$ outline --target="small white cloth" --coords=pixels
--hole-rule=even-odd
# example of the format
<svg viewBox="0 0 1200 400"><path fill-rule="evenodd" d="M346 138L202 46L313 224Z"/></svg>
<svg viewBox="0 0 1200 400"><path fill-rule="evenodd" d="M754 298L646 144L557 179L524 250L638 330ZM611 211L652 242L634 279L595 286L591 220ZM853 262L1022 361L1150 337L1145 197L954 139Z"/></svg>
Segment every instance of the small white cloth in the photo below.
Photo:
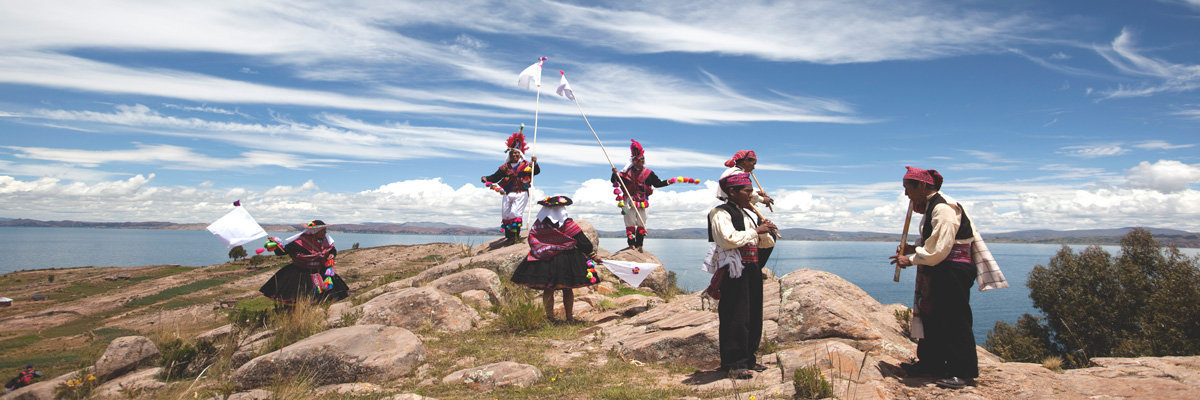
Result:
<svg viewBox="0 0 1200 400"><path fill-rule="evenodd" d="M714 243L712 243L704 259L701 269L710 274L714 274L722 267L728 266L729 274L730 278L739 278L742 274L744 267L739 249L724 249Z"/></svg>
<svg viewBox="0 0 1200 400"><path fill-rule="evenodd" d="M237 206L231 211L208 226L206 229L226 244L228 248L231 248L242 245L263 237L267 236L267 233L242 206Z"/></svg>
<svg viewBox="0 0 1200 400"><path fill-rule="evenodd" d="M602 265L619 278L636 288L648 277L651 271L660 266L659 264L612 260L603 260ZM638 268L635 274L635 268Z"/></svg>
<svg viewBox="0 0 1200 400"><path fill-rule="evenodd" d="M531 83L540 89L541 83L542 65L543 61L539 60L538 62L528 67L521 72L518 78L518 87L528 89Z"/></svg>

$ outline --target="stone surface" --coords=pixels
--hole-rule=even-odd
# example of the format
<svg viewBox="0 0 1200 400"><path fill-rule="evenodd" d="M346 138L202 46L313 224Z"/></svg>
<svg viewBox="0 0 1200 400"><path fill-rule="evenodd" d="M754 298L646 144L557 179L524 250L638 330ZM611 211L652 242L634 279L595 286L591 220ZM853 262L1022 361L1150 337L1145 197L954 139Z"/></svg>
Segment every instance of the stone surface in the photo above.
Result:
<svg viewBox="0 0 1200 400"><path fill-rule="evenodd" d="M201 334L196 337L196 341L205 341L214 342L233 334L234 330L234 326L231 324L224 325Z"/></svg>
<svg viewBox="0 0 1200 400"><path fill-rule="evenodd" d="M233 372L233 380L239 387L250 388L262 386L281 374L291 375L302 371L313 376L314 382L319 385L355 382L386 382L408 373L424 360L425 349L420 339L406 329L380 325L359 325L351 327L338 328L322 332L274 352L255 358Z"/></svg>
<svg viewBox="0 0 1200 400"><path fill-rule="evenodd" d="M383 388L375 384L363 382L335 384L318 387L315 391L318 396L340 395L347 396L366 396L383 392Z"/></svg>
<svg viewBox="0 0 1200 400"><path fill-rule="evenodd" d="M614 320L598 326L603 331L601 347L605 349L616 349L624 358L647 362L670 362L704 368L714 366L720 362L717 344L718 328L718 317L715 312L702 310L702 303L697 295L677 296L674 301L652 308L631 318Z"/></svg>
<svg viewBox="0 0 1200 400"><path fill-rule="evenodd" d="M93 391L92 396L97 399L118 399L141 398L149 397L151 393L165 387L166 383L157 380L157 376L163 368L155 367L132 372L104 383Z"/></svg>
<svg viewBox="0 0 1200 400"><path fill-rule="evenodd" d="M357 307L364 315L356 322L361 325L376 324L414 329L429 328L454 332L462 332L473 328L480 318L477 312L457 298L431 287L403 289L383 294Z"/></svg>
<svg viewBox="0 0 1200 400"><path fill-rule="evenodd" d="M469 290L463 292L459 295L464 304L481 309L485 310L489 308L494 304L491 296L486 292L482 290Z"/></svg>
<svg viewBox="0 0 1200 400"><path fill-rule="evenodd" d="M158 349L151 339L141 336L127 336L114 339L109 345L102 356L95 363L93 373L97 378L103 381L111 379L133 370L140 366L152 363L161 355Z"/></svg>
<svg viewBox="0 0 1200 400"><path fill-rule="evenodd" d="M409 393L404 394L398 394L388 397L382 400L438 400L431 397L427 397L415 394Z"/></svg>
<svg viewBox="0 0 1200 400"><path fill-rule="evenodd" d="M856 286L829 272L802 269L785 275L780 281L783 299L778 311L779 339L783 341L798 341L831 337L859 340L885 340L896 343L912 343L901 334L900 326L889 308L884 306Z"/></svg>
<svg viewBox="0 0 1200 400"><path fill-rule="evenodd" d="M489 294L493 300L499 300L500 279L496 272L487 269L479 268L471 269L451 274L437 279L428 284L437 289L452 295L462 293L471 290L481 290Z"/></svg>
<svg viewBox="0 0 1200 400"><path fill-rule="evenodd" d="M521 387L527 387L537 382L541 377L541 373L537 368L530 365L516 363L509 361L505 361L456 371L443 378L442 382L446 384L457 383L465 384L477 390L486 391L498 387L511 385Z"/></svg>

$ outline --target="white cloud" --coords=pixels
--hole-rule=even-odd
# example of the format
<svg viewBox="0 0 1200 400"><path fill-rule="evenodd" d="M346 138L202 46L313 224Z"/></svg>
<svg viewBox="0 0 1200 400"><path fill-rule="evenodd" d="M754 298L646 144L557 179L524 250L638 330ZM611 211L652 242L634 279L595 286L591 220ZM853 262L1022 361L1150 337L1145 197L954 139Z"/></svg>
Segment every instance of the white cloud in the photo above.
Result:
<svg viewBox="0 0 1200 400"><path fill-rule="evenodd" d="M88 150L38 147L5 146L5 148L16 151L15 156L19 158L51 161L86 167L93 167L109 163L153 163L167 169L210 170L242 169L264 166L276 166L295 169L314 164L312 160L288 154L262 151L249 151L242 153L242 158L217 158L197 153L188 148L170 145L150 145L135 143L136 149L130 150Z"/></svg>
<svg viewBox="0 0 1200 400"><path fill-rule="evenodd" d="M1048 58L1050 58L1056 60L1064 60L1072 58L1068 55L1060 51L1053 54Z"/></svg>
<svg viewBox="0 0 1200 400"><path fill-rule="evenodd" d="M1063 147L1059 153L1074 157L1087 158L1094 158L1114 156L1126 153L1130 150L1124 148L1119 144L1102 144L1098 145L1074 146Z"/></svg>
<svg viewBox="0 0 1200 400"><path fill-rule="evenodd" d="M285 150L297 154L370 161L428 158L452 158L495 157L496 148L482 143L502 143L507 135L469 129L393 124L375 124L337 114L318 114L315 119L324 124L304 124L277 116L272 124L214 121L191 117L185 118L166 115L143 105L118 105L114 112L51 110L37 110L21 115L22 118L131 127L156 134L218 141L248 148L258 148L263 141L271 141L286 136L291 144ZM176 168L199 169L220 169L231 164L241 167L259 165L275 165L287 168L297 168L340 162L334 159L316 160L291 154L253 150L243 153L243 159L219 160L186 152L181 148L157 147L133 152L128 151L104 152L77 150L23 148L26 158L61 161L90 165L106 162L161 161ZM543 138L538 142L537 155L544 161L568 165L602 165L607 163L601 150L594 142ZM653 164L663 167L720 167L727 157L678 147L660 146L649 141ZM608 143L615 162L623 165L625 141ZM766 170L797 170L793 166L764 162L757 167Z"/></svg>
<svg viewBox="0 0 1200 400"><path fill-rule="evenodd" d="M1200 65L1177 64L1143 55L1135 46L1133 36L1127 29L1123 29L1121 34L1113 41L1110 48L1096 48L1097 52L1119 70L1124 73L1152 79L1154 82L1147 82L1135 87L1120 86L1116 89L1112 89L1101 92L1103 98L1145 97L1164 92L1185 92L1200 88Z"/></svg>
<svg viewBox="0 0 1200 400"><path fill-rule="evenodd" d="M1200 165L1190 165L1174 160L1160 160L1152 164L1147 161L1143 161L1129 170L1126 175L1128 185L1137 188L1147 188L1166 193L1177 192L1187 189L1190 184L1200 183Z"/></svg>
<svg viewBox="0 0 1200 400"><path fill-rule="evenodd" d="M1200 119L1200 109L1191 109L1189 110L1183 110L1171 113L1172 115L1176 115L1184 117L1190 119Z"/></svg>
<svg viewBox="0 0 1200 400"><path fill-rule="evenodd" d="M1173 144L1160 140L1151 140L1132 145L1132 147L1145 150L1173 150L1194 147L1194 144Z"/></svg>

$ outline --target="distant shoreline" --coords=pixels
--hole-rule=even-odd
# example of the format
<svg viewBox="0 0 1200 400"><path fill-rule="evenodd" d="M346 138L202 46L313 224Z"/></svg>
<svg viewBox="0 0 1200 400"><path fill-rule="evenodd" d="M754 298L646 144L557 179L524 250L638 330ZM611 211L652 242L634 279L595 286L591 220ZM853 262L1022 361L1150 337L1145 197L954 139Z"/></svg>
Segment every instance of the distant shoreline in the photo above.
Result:
<svg viewBox="0 0 1200 400"><path fill-rule="evenodd" d="M1119 245L1122 237L1133 227L1066 231L1032 230L984 234L986 241L993 243L1084 245ZM436 235L466 236L495 234L496 230L440 223L399 223L334 224L329 227L332 232L369 234ZM42 221L27 219L0 220L0 227L42 227L65 228L168 230L205 230L206 223L133 222ZM880 242L899 241L900 235L872 232L847 232L804 229L782 229L783 240ZM1200 248L1200 234L1172 229L1147 228L1162 245L1183 248ZM689 228L685 229L656 229L651 236L664 239L707 239L705 229ZM264 229L272 231L301 231L304 227L300 224L263 224ZM607 238L624 238L624 231L598 231L599 236Z"/></svg>

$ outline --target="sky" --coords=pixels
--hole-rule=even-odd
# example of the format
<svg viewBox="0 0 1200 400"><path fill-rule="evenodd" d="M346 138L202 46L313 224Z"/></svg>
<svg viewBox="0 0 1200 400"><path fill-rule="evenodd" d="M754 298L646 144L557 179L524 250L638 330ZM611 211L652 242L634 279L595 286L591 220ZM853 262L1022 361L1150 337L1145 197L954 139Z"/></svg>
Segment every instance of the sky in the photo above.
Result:
<svg viewBox="0 0 1200 400"><path fill-rule="evenodd" d="M0 217L49 220L211 222L230 210L235 199L263 223L441 222L479 227L498 226L500 197L478 181L503 163L505 138L522 124L544 171L534 179L534 197L561 193L576 199L568 211L606 231L623 227L609 181L609 156L619 168L628 160L630 138L645 146L648 166L661 177L698 177L701 185L677 184L657 190L651 199L649 228L702 228L725 160L740 148L757 151L757 179L777 203L767 216L783 228L899 232L907 205L900 182L906 165L936 169L946 178L943 192L960 201L984 233L1029 229L1082 229L1139 226L1200 230L1200 0L1116 1L731 1L675 0L615 2L503 1L29 1L0 0ZM518 73L546 56L541 91L516 87ZM562 70L571 82L578 104L554 94Z"/></svg>

